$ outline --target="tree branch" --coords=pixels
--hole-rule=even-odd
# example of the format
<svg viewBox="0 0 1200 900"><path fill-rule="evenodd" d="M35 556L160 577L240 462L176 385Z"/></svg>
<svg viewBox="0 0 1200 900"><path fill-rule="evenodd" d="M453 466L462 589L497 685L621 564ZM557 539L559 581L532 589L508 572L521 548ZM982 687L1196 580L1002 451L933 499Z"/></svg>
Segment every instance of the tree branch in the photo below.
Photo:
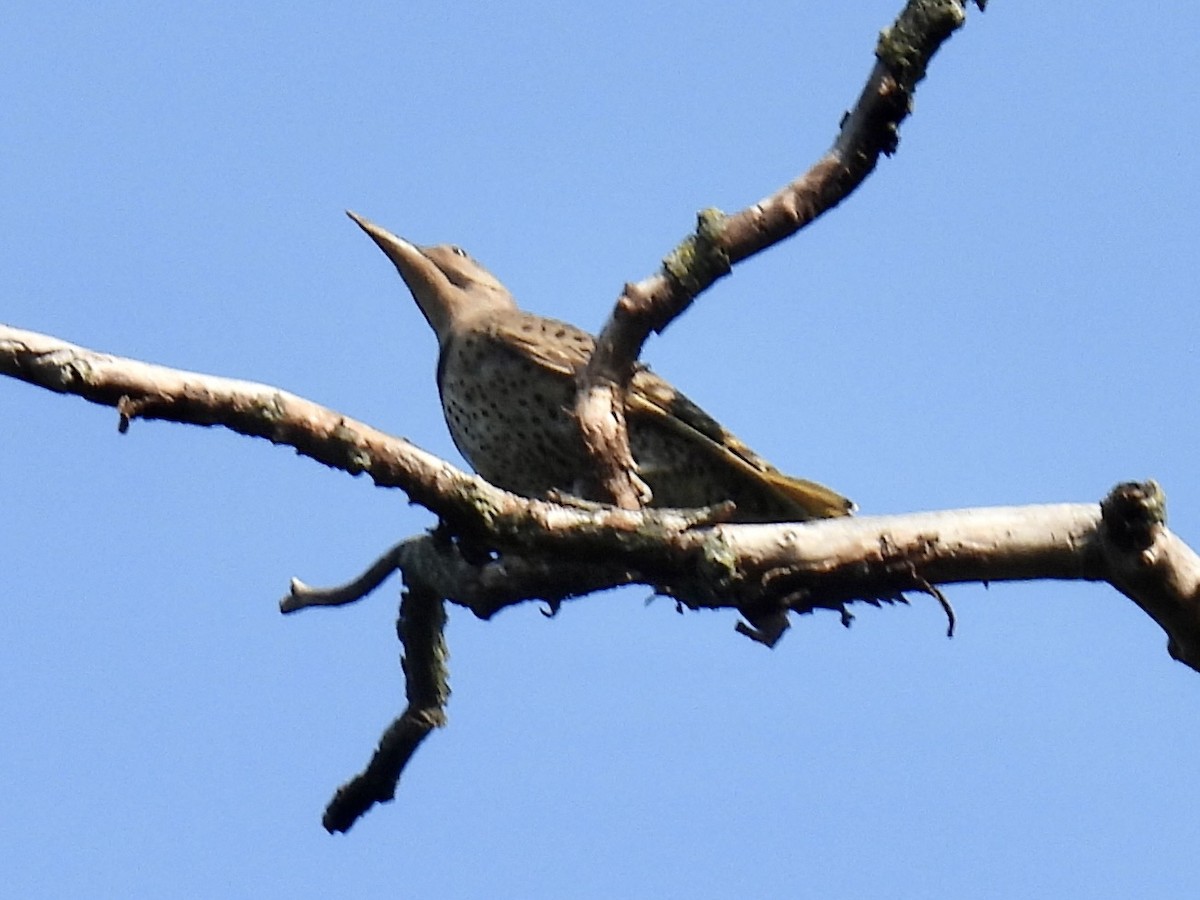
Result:
<svg viewBox="0 0 1200 900"><path fill-rule="evenodd" d="M713 511L659 510L631 511L596 505L580 507L523 498L498 489L407 442L272 386L170 369L89 350L43 335L0 325L0 373L122 410L122 425L136 416L226 428L294 447L299 453L354 474L365 472L380 486L401 488L448 523L444 535L399 544L340 594L315 591L297 582L283 609L348 602L370 591L398 567L422 586L485 617L510 604L538 598L555 605L564 598L632 582L648 584L691 608L734 608L751 620L775 610L809 612L817 608L844 609L847 602L895 600L900 593L948 583L1046 578L1106 580L1129 596L1170 635L1172 656L1200 671L1200 565L1195 554L1165 528L1165 503L1156 484L1119 486L1101 508L1093 504L966 510L765 525L715 524Z"/></svg>
<svg viewBox="0 0 1200 900"><path fill-rule="evenodd" d="M412 575L441 598L464 607L485 621L506 607L532 600L546 601L555 612L564 600L619 586L647 581L630 568L600 560L576 561L557 556L540 556L511 553L483 562L467 560L472 551L437 533L408 539L391 548L359 576L347 584L325 589L314 588L293 577L288 595L280 601L280 611L286 614L313 607L346 605L366 597L396 570Z"/></svg>
<svg viewBox="0 0 1200 900"><path fill-rule="evenodd" d="M436 593L424 587L413 585L403 596L396 630L404 649L402 664L406 681L407 708L384 733L370 762L364 771L339 789L328 805L322 822L329 833L346 831L375 804L392 801L401 774L418 747L433 730L446 724L444 708L450 694L446 669L447 650L444 635L446 619L444 607Z"/></svg>
<svg viewBox="0 0 1200 900"><path fill-rule="evenodd" d="M367 474L377 486L402 489L415 502L433 511L456 532L487 541L491 548L548 548L545 535L571 536L600 555L612 541L611 534L629 532L650 523L670 531L688 529L708 515L694 511L630 512L603 506L584 508L530 500L501 490L398 437L392 436L306 399L269 385L168 368L91 350L49 336L0 324L0 373L56 392L74 394L94 403L118 408L122 433L137 418L222 427L238 433L293 447L301 454L352 475Z"/></svg>
<svg viewBox="0 0 1200 900"><path fill-rule="evenodd" d="M554 611L567 599L630 583L645 584L689 609L733 609L762 630L790 614L835 609L849 625L849 604L903 601L905 592L927 593L944 602L936 585L1042 579L1106 581L1133 600L1168 633L1170 655L1200 672L1200 556L1165 528L1165 498L1155 482L1119 484L1101 504L1064 504L956 510L767 525L726 524L673 532L658 531L652 522L636 534L660 548L655 554L617 540L599 561L591 556L592 547L566 540L550 554L510 553L476 562L460 545L436 535L412 539L393 548L350 585L321 592L296 582L281 606L288 612L328 604L329 595L347 603L364 596L391 571L401 570L444 599L487 619L503 608L532 600L546 601Z"/></svg>
<svg viewBox="0 0 1200 900"><path fill-rule="evenodd" d="M589 364L580 374L575 412L598 475L596 488L621 508L637 509L640 495L624 421L624 393L649 332L662 332L696 297L741 261L789 237L849 196L874 169L881 154L891 155L898 146L900 123L909 115L916 87L936 51L964 23L966 0L909 0L894 24L881 34L876 50L876 61L854 108L844 115L835 144L804 175L752 206L728 217L713 208L700 212L696 230L665 258L660 272L636 284L627 283L599 337Z"/></svg>
<svg viewBox="0 0 1200 900"><path fill-rule="evenodd" d="M512 553L484 561L471 561L462 546L438 534L415 538L394 547L350 585L321 592L294 581L284 611L359 599L399 568L409 584L420 582L423 601L450 600L486 619L507 606L542 599L557 613L562 600L629 583L641 583L675 599L680 609L736 609L744 618L736 630L762 643L773 646L788 628L790 615L832 608L849 627L851 603L906 602L905 592L927 593L939 600L953 625L953 612L937 584L1039 579L1107 581L1129 597L1165 630L1171 657L1200 672L1200 557L1165 528L1165 500L1156 483L1118 485L1101 504L1067 504L949 511L775 525L717 525L666 536L659 565L644 570L625 565L619 543L605 561L587 561L555 555L530 557ZM408 666L410 708L386 731L368 769L338 792L324 821L330 830L345 830L375 803L391 800L403 768L428 731L445 722L441 706L420 705L413 699L412 672ZM691 565L670 564L686 555L665 544L690 546Z"/></svg>

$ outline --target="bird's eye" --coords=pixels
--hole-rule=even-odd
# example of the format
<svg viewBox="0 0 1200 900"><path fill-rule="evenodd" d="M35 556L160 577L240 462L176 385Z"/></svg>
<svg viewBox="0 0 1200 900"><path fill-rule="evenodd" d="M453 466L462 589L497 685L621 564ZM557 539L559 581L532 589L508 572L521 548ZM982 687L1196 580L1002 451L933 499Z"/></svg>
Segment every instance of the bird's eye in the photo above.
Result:
<svg viewBox="0 0 1200 900"><path fill-rule="evenodd" d="M452 245L450 248L453 253L458 256L466 258L468 255L466 251L462 248L456 245Z"/></svg>

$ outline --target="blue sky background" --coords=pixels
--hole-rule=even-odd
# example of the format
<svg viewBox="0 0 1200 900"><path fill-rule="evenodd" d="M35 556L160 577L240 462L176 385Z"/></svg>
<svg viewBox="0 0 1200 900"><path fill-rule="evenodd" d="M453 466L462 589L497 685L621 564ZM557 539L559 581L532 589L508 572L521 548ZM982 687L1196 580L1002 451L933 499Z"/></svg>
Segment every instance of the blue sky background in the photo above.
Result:
<svg viewBox="0 0 1200 900"><path fill-rule="evenodd" d="M354 575L383 548L433 521L401 495L228 432L140 422L118 436L115 412L0 379L0 562L4 583L0 695L0 869L11 896L818 897L1194 896L1200 786L1200 677L1166 657L1164 635L1129 602L1104 585L1050 583L954 587L960 634L948 642L937 604L861 611L849 632L830 614L804 618L772 653L734 634L732 614L679 615L641 589L592 597L548 621L531 605L485 624L453 611L451 725L421 748L394 802L335 838L318 825L330 792L358 769L403 701L394 634L396 583L352 608L281 618L275 606L291 575L326 584ZM870 68L875 37L901 3L601 4L8 4L0 13L0 320L126 356L280 385L456 459L435 401L435 341L388 263L341 213L349 206L418 242L460 242L507 282L529 308L598 328L623 281L648 275L706 205L740 209L792 178L825 150ZM849 202L796 238L741 267L645 351L648 361L783 469L837 486L868 514L975 505L1097 500L1118 480L1157 477L1168 492L1171 527L1200 545L1196 404L1200 384L1194 251L1200 186L1195 65L1200 6L1170 1L1141 16L1118 4L993 2L936 59L899 149Z"/></svg>

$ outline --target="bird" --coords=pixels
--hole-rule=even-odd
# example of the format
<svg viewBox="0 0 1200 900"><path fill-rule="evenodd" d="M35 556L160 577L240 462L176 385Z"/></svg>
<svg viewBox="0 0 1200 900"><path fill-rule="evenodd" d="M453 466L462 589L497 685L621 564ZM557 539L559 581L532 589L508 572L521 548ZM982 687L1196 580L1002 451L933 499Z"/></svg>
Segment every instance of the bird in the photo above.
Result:
<svg viewBox="0 0 1200 900"><path fill-rule="evenodd" d="M477 474L496 486L527 498L597 500L586 493L592 464L574 415L576 376L586 366L594 347L593 335L568 323L521 310L509 291L492 273L455 245L417 246L349 210L348 214L393 263L436 336L439 348L436 380L445 419L455 445ZM731 522L781 522L847 516L855 504L822 484L784 475L648 367L638 364L624 397L627 433L638 476L650 490L649 507L698 508L732 502Z"/></svg>

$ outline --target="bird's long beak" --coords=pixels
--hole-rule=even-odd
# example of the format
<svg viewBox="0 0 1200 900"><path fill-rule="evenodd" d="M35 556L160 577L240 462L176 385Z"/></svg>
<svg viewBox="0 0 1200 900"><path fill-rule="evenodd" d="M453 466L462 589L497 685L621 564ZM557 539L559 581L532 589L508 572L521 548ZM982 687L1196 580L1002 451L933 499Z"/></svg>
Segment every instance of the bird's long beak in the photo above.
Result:
<svg viewBox="0 0 1200 900"><path fill-rule="evenodd" d="M405 281L412 288L411 277L420 280L424 272L438 272L437 267L421 252L420 248L348 209L346 214L366 233L394 264Z"/></svg>
<svg viewBox="0 0 1200 900"><path fill-rule="evenodd" d="M393 263L431 326L441 339L449 324L449 295L456 291L442 271L418 247L350 210L346 214L365 232Z"/></svg>

